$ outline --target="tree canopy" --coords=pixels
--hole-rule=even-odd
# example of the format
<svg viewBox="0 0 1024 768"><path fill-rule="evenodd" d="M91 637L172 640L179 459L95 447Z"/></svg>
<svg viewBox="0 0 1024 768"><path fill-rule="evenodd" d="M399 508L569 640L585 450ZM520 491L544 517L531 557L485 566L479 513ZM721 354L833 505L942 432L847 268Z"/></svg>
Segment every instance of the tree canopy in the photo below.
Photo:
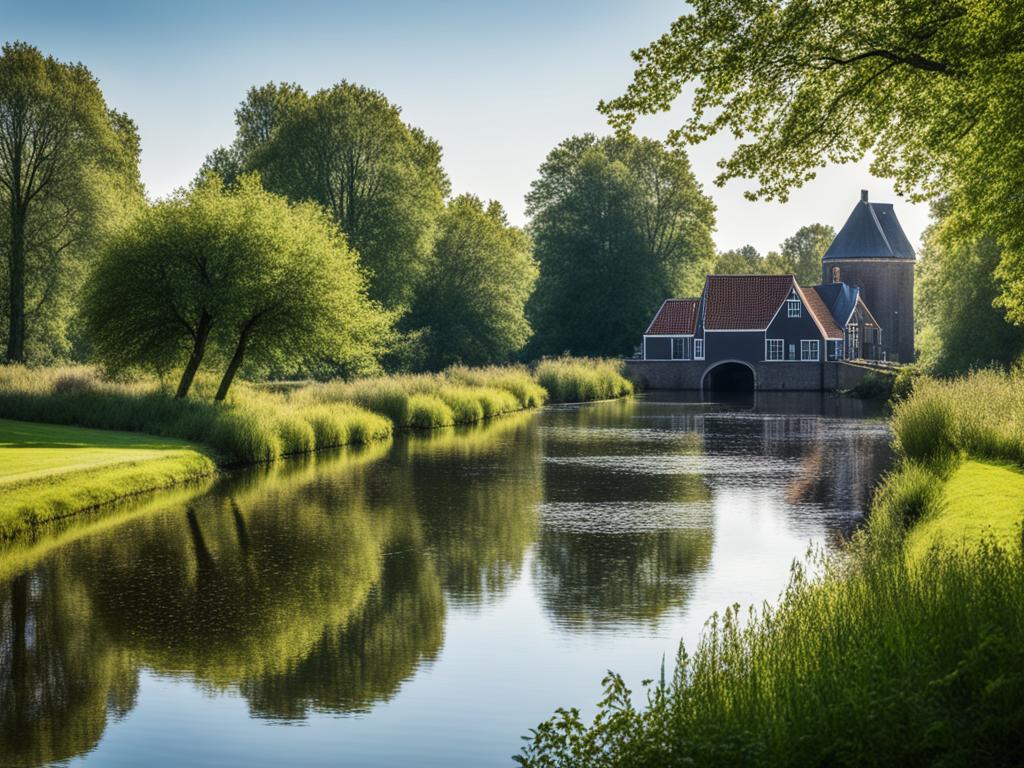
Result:
<svg viewBox="0 0 1024 768"><path fill-rule="evenodd" d="M791 189L809 180L822 165L870 158L873 173L894 179L897 191L921 198L947 197L952 220L958 218L1000 247L998 300L1015 323L1024 321L1024 197L1020 193L1024 160L1024 5L982 0L912 0L887 4L857 0L693 0L693 12L678 18L664 36L633 54L639 69L624 95L599 105L616 128L627 131L639 115L668 110L688 85L693 88L692 109L669 140L694 144L726 130L741 139L732 154L721 161L718 184L740 177L758 182L748 197L785 199Z"/></svg>
<svg viewBox="0 0 1024 768"><path fill-rule="evenodd" d="M926 230L917 273L918 299L916 309L918 325L918 344L922 365L937 374L951 374L994 364L1005 367L1019 360L1024 352L1024 330L1006 322L1005 311L992 304L1000 291L995 272L1001 257L1001 251L992 237L964 236L953 224L947 210L947 202L941 201L933 207L934 223Z"/></svg>
<svg viewBox="0 0 1024 768"><path fill-rule="evenodd" d="M531 348L536 353L619 354L630 352L636 341L636 328L642 328L665 298L697 293L713 261L714 206L695 179L684 150L667 148L657 141L632 137L603 138L587 135L568 138L549 153L526 199L540 272L536 290L527 309L537 337Z"/></svg>
<svg viewBox="0 0 1024 768"><path fill-rule="evenodd" d="M371 371L390 341L391 316L366 297L366 279L356 258L329 217L316 204L293 204L263 189L257 177L242 176L235 190L226 191L214 176L191 191L153 206L111 241L92 276L85 302L87 325L97 354L112 370L141 367L163 372L184 366L177 394L184 398L208 352L219 361L227 361L216 398L223 399L242 363L288 372L306 371L321 364L352 371Z"/></svg>
<svg viewBox="0 0 1024 768"><path fill-rule="evenodd" d="M492 201L486 208L480 199L471 195L463 195L451 200L439 222L438 237L424 282L414 307L412 323L424 327L425 367L436 369L455 363L478 365L507 361L521 350L529 338L532 330L525 316L525 306L538 276L530 239L521 229L510 226L501 205Z"/></svg>
<svg viewBox="0 0 1024 768"><path fill-rule="evenodd" d="M0 279L4 285L0 303L7 362L47 362L67 356L71 350L76 297L91 254L124 216L142 204L142 189L138 174L139 142L135 125L124 115L108 109L95 77L81 64L64 64L25 43L4 44L0 58L0 254Z"/></svg>
<svg viewBox="0 0 1024 768"><path fill-rule="evenodd" d="M344 232L350 246L357 251L370 277L370 295L390 308L409 307L429 259L436 221L450 186L441 166L441 147L423 132L402 122L400 110L377 91L344 81L310 95L296 84L270 84L252 89L236 112L237 136L231 148L217 150L208 157L205 168L217 172L230 184L243 172L259 171L267 188L294 201L313 201L324 207Z"/></svg>

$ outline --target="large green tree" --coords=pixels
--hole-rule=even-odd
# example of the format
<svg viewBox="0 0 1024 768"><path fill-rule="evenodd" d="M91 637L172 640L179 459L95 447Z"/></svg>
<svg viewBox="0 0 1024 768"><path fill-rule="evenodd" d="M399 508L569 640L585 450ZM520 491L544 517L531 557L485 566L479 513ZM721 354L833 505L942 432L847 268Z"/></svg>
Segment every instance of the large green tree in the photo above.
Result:
<svg viewBox="0 0 1024 768"><path fill-rule="evenodd" d="M922 197L947 196L952 218L962 218L992 238L1001 251L998 273L1002 285L998 299L1014 322L1024 322L1024 199L1024 40L1024 4L983 0L902 0L886 4L859 0L693 0L693 12L678 18L663 37L633 54L639 69L625 94L600 106L617 128L627 130L639 115L668 110L686 87L693 89L692 107L670 140L692 144L724 131L741 138L733 153L722 161L719 183L738 177L757 181L749 197L786 199L789 190L809 180L822 165L870 158L873 173L894 179L898 191Z"/></svg>
<svg viewBox="0 0 1024 768"><path fill-rule="evenodd" d="M696 294L713 262L714 206L695 179L684 150L667 148L657 141L629 136L602 138L587 134L565 140L548 155L526 199L540 272L537 289L527 309L536 334L533 350L538 353L621 354L629 352L652 314L666 297Z"/></svg>
<svg viewBox="0 0 1024 768"><path fill-rule="evenodd" d="M507 361L521 350L529 338L532 330L525 316L525 306L538 276L530 239L521 229L510 226L501 205L492 201L486 208L478 197L463 195L451 200L440 220L438 237L426 277L414 307L412 322L422 327L426 367L437 369L455 363L478 365Z"/></svg>
<svg viewBox="0 0 1024 768"><path fill-rule="evenodd" d="M1007 323L1004 310L992 304L1000 291L995 272L1002 256L994 238L975 231L963 232L956 225L957 220L949 215L948 204L942 201L933 207L934 223L926 230L918 267L918 295L916 308L918 323L918 342L922 364L936 374L951 374L989 365L1007 366L1018 360L1024 352L1024 329Z"/></svg>
<svg viewBox="0 0 1024 768"><path fill-rule="evenodd" d="M399 108L388 101L382 93L345 81L310 95L295 84L271 84L252 89L236 113L237 137L232 147L215 151L207 160L206 167L230 181L245 171L259 171L267 188L294 201L312 201L324 206L341 228L370 274L370 295L391 308L408 307L424 274L431 250L435 225L450 185L441 165L441 147L420 130L403 122Z"/></svg>
<svg viewBox="0 0 1024 768"><path fill-rule="evenodd" d="M812 285L820 282L822 273L822 257L835 238L835 232L832 226L817 223L801 227L793 236L787 238L780 246L779 258L784 266L784 270L793 273L801 285Z"/></svg>
<svg viewBox="0 0 1024 768"><path fill-rule="evenodd" d="M9 43L0 52L0 277L4 283L0 303L7 362L47 361L69 355L76 296L89 256L127 211L143 203L138 173L139 142L135 126L127 117L108 108L95 78L83 64L64 64L25 43Z"/></svg>
<svg viewBox="0 0 1024 768"><path fill-rule="evenodd" d="M765 268L764 259L758 251L751 245L746 245L739 248L719 252L716 258L713 269L715 274L739 275L764 273Z"/></svg>
<svg viewBox="0 0 1024 768"><path fill-rule="evenodd" d="M264 190L256 176L242 176L236 189L226 191L217 177L211 177L188 193L155 205L113 239L93 273L84 305L88 327L97 355L113 370L140 367L162 372L183 368L176 395L184 398L208 354L225 367L216 397L222 400L244 362L285 372L305 371L325 364L350 371L371 371L390 340L391 315L367 298L365 276L336 226L320 208L312 204L295 204Z"/></svg>

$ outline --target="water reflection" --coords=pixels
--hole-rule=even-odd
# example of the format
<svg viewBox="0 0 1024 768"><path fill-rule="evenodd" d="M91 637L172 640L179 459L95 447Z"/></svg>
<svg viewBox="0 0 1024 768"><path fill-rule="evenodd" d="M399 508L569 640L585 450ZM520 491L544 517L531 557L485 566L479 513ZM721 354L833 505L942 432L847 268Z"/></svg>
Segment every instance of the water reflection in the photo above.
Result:
<svg viewBox="0 0 1024 768"><path fill-rule="evenodd" d="M841 537L857 524L871 486L888 461L885 425L848 412L848 401L759 397L755 402L696 403L665 397L548 410L470 429L446 430L363 451L292 462L228 477L209 490L173 497L162 512L123 515L50 541L0 553L0 764L34 766L90 752L112 722L134 707L141 671L151 671L217 696L240 697L255 718L294 721L318 712L370 714L439 663L453 615L485 623L523 583L545 620L570 640L627 630L642 634L685 609L711 569L736 567L722 551L724 522L766 513L804 535ZM451 718L472 717L472 708L518 671L505 667L497 646L485 677L476 677ZM508 644L527 643L538 626L514 626ZM254 746L245 761L269 763Z"/></svg>

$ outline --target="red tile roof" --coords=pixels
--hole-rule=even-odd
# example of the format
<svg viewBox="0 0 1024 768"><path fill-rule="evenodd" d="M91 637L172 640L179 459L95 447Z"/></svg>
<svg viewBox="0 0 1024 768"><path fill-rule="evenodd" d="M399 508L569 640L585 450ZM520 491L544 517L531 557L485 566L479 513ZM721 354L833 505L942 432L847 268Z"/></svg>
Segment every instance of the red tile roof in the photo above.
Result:
<svg viewBox="0 0 1024 768"><path fill-rule="evenodd" d="M810 314L824 334L825 338L835 340L843 338L843 332L836 323L824 300L815 287L797 287Z"/></svg>
<svg viewBox="0 0 1024 768"><path fill-rule="evenodd" d="M693 334L696 328L697 310L699 299L668 299L662 305L646 331L646 335L675 334Z"/></svg>
<svg viewBox="0 0 1024 768"><path fill-rule="evenodd" d="M765 330L796 283L792 275L708 275L706 287L705 328L709 330Z"/></svg>

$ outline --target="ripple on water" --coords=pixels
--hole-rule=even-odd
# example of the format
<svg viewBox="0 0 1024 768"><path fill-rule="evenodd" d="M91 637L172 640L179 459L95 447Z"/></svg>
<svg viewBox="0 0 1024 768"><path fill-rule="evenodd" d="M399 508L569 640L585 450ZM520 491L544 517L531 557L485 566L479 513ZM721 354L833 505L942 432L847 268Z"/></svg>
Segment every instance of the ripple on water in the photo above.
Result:
<svg viewBox="0 0 1024 768"><path fill-rule="evenodd" d="M709 500L679 503L669 502L628 503L610 502L577 503L573 502L544 502L539 509L542 521L546 527L559 531L575 533L640 533L664 530L697 529L709 529L713 523L713 507Z"/></svg>

